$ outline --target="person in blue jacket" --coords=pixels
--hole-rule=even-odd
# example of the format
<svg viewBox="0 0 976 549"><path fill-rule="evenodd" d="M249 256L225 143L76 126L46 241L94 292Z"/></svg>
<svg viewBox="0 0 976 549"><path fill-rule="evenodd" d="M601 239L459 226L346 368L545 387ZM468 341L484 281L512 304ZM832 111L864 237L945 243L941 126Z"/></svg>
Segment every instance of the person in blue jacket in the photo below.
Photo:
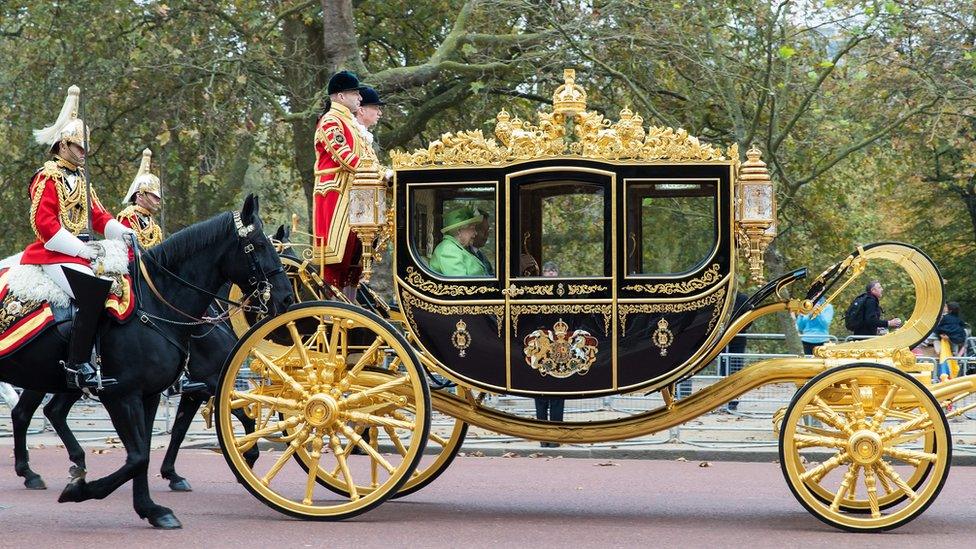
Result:
<svg viewBox="0 0 976 549"><path fill-rule="evenodd" d="M821 345L829 340L830 330L830 325L834 316L834 308L832 304L828 304L819 315L812 317L808 315L801 315L797 316L796 321L797 330L800 335L805 355L812 355L816 347ZM823 298L817 301L817 306L823 303Z"/></svg>

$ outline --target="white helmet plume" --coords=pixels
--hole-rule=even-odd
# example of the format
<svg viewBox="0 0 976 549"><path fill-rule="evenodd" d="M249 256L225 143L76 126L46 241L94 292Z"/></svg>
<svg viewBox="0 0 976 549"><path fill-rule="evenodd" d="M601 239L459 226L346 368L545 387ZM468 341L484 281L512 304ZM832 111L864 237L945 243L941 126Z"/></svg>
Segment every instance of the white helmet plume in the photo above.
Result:
<svg viewBox="0 0 976 549"><path fill-rule="evenodd" d="M56 121L52 125L39 130L34 130L33 134L36 142L41 145L51 146L61 140L63 130L78 118L78 114L80 91L78 86L72 85L68 90L68 94L58 117Z"/></svg>

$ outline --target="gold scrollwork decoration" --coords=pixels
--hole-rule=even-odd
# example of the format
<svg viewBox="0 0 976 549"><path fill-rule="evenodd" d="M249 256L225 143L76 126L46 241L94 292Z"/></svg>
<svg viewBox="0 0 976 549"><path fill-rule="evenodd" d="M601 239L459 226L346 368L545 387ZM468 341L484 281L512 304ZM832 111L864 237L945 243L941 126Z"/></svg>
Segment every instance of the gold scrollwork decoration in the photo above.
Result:
<svg viewBox="0 0 976 549"><path fill-rule="evenodd" d="M557 314L561 315L574 314L602 314L604 322L604 335L608 337L610 330L610 324L612 316L612 304L538 304L524 305L521 304L517 305L512 305L510 314L513 328L513 333L517 338L518 332L519 316L526 314Z"/></svg>
<svg viewBox="0 0 976 549"><path fill-rule="evenodd" d="M501 338L505 308L504 304L492 305L443 305L433 304L418 298L407 292L400 292L401 301L404 306L404 315L415 333L418 332L418 326L413 316L413 309L418 308L430 313L449 316L472 315L480 315L489 314L494 316L497 327L498 337Z"/></svg>
<svg viewBox="0 0 976 549"><path fill-rule="evenodd" d="M720 265L716 263L711 265L704 273L698 277L686 281L649 284L633 284L622 287L623 290L647 293L654 293L671 295L674 294L687 294L707 287L715 283L721 279L720 270Z"/></svg>
<svg viewBox="0 0 976 549"><path fill-rule="evenodd" d="M814 349L814 356L826 359L849 359L853 360L876 359L889 359L898 366L905 369L913 368L916 364L916 357L908 348L885 348L863 349L839 348L834 344L827 343Z"/></svg>
<svg viewBox="0 0 976 549"><path fill-rule="evenodd" d="M568 284L568 295L579 295L605 291L606 291L608 287L601 285L573 284Z"/></svg>
<svg viewBox="0 0 976 549"><path fill-rule="evenodd" d="M682 303L622 303L618 305L618 314L622 336L626 334L626 319L630 314L643 313L678 313L698 310L710 306L714 308L706 331L711 331L718 319L726 293L725 287L720 289L705 297Z"/></svg>
<svg viewBox="0 0 976 549"><path fill-rule="evenodd" d="M415 268L411 266L406 268L407 274L407 282L414 288L435 295L447 295L452 296L473 295L492 292L497 290L492 286L469 286L445 284L440 284L423 278Z"/></svg>

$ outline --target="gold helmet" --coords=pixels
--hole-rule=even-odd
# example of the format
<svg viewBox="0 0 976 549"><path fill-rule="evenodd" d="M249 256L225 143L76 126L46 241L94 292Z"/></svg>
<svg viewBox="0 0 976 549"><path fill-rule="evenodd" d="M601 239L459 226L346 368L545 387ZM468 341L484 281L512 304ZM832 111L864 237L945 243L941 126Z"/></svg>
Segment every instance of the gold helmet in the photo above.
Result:
<svg viewBox="0 0 976 549"><path fill-rule="evenodd" d="M54 124L39 130L34 130L35 141L39 144L48 146L53 151L58 143L62 142L75 144L82 147L86 146L84 133L86 126L78 116L80 87L72 85L68 90L68 94L58 117Z"/></svg>
<svg viewBox="0 0 976 549"><path fill-rule="evenodd" d="M148 147L143 152L140 167L123 201L123 205L127 205L131 203L137 193L142 192L150 193L161 199L161 187L159 178L150 172L152 152Z"/></svg>

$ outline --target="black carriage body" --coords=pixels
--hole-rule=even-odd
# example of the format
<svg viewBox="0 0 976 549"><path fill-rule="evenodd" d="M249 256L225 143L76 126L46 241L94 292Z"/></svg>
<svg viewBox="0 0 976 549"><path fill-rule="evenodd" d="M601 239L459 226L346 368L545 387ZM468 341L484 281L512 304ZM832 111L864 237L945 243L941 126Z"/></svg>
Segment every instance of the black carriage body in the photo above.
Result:
<svg viewBox="0 0 976 549"><path fill-rule="evenodd" d="M703 366L701 359L718 340L731 312L734 291L733 164L728 161L696 163L632 163L555 158L484 167L400 169L396 174L396 233L395 274L397 296L407 323L422 351L459 383L493 392L530 396L586 397L658 389L687 377ZM487 257L494 274L474 278L445 276L428 266L445 210L454 202L466 202L488 214L495 252ZM654 247L679 246L680 236L658 226L652 235L641 217L642 206L673 195L711 205L712 220L703 220L712 233L711 246L692 264L675 266L680 272L652 272L670 266L654 264ZM546 277L522 271L528 263L545 264L555 252L545 242L546 208L576 206L577 200L605 225L580 232L590 250L602 249L602 258L572 272ZM566 250L577 244L564 239L553 244Z"/></svg>

